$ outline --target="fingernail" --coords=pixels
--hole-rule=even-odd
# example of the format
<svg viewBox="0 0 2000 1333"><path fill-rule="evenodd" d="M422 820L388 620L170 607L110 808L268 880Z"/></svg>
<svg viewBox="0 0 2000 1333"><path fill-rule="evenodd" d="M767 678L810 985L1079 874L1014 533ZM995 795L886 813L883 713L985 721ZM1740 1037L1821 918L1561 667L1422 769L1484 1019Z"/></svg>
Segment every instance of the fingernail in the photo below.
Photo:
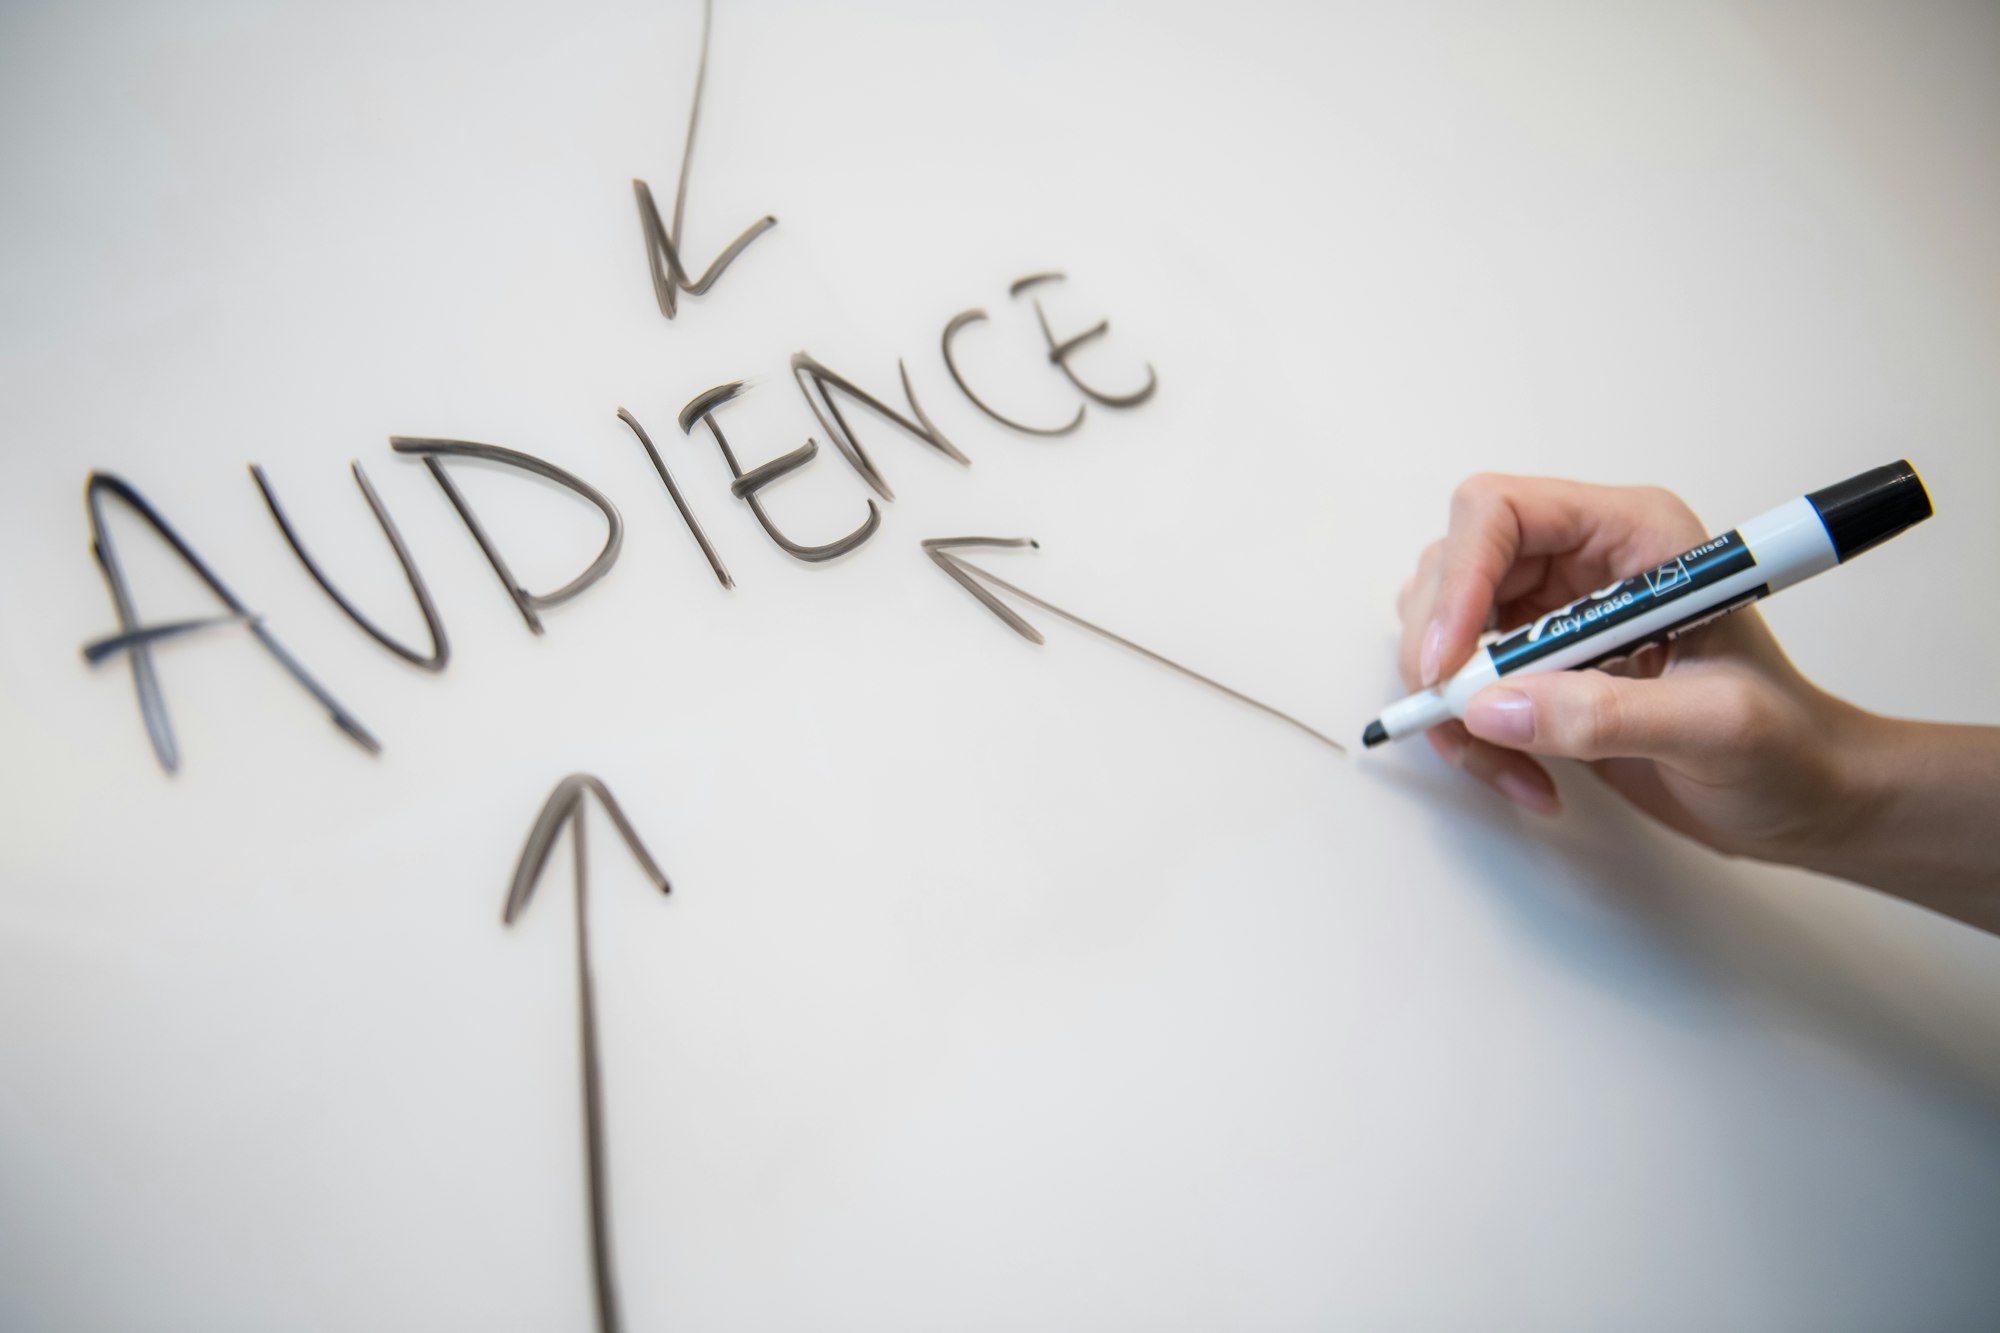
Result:
<svg viewBox="0 0 2000 1333"><path fill-rule="evenodd" d="M1426 631L1422 646L1420 660L1420 674L1423 685L1427 688L1435 684L1439 676L1443 629L1441 621L1433 620Z"/></svg>
<svg viewBox="0 0 2000 1333"><path fill-rule="evenodd" d="M1469 701L1463 720L1467 729L1475 736L1502 745L1517 747L1525 745L1533 740L1535 730L1533 700L1521 691L1504 688L1488 688Z"/></svg>
<svg viewBox="0 0 2000 1333"><path fill-rule="evenodd" d="M1497 781L1498 788L1514 803L1541 815L1553 815L1558 812L1559 804L1554 794L1525 773L1511 770L1502 774Z"/></svg>

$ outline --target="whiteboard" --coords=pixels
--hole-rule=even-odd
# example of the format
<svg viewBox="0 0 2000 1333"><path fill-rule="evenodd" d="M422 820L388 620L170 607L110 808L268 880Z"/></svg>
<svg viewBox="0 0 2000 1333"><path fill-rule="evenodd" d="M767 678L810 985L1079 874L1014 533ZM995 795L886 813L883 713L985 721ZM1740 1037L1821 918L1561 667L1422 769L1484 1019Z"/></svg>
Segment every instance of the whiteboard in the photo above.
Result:
<svg viewBox="0 0 2000 1333"><path fill-rule="evenodd" d="M2000 1307L2000 945L1852 885L1719 858L1658 831L1566 769L1562 820L1522 816L1410 745L1349 756L1027 607L1044 645L1014 635L923 557L923 539L973 534L1038 539L981 559L1003 577L1347 740L1395 695L1393 595L1462 475L1487 469L1672 486L1716 528L1898 456L1924 471L1939 517L1861 563L1774 600L1767 615L1808 675L1868 708L2000 723L2000 625L1979 590L2000 559L2000 18L1983 5L1303 5L725 3L717 14L682 241L698 265L765 213L779 221L670 322L653 301L630 180L671 205L701 37L698 4L14 5L1 18L0 403L0 625L0 1324L12 1329L583 1329L593 1322L567 844L513 927L499 915L529 825L564 774L601 776L674 887L660 896L592 806L590 904L618 1297L629 1329L1969 1329ZM154 648L183 759L172 777L154 760L124 656L92 669L77 648L119 628L90 553L82 483L93 469L127 478L372 734L380 755L352 744L240 628L191 633ZM536 454L601 488L625 523L617 564L532 634L434 481L390 435L478 440ZM804 350L901 409L896 362L966 467L858 410L850 417L896 496L852 555L807 566L759 531L712 440L673 419L703 389L749 380L724 423L747 464L820 440L821 455L765 494L778 521L819 542L858 524L872 493L822 436L787 367ZM590 561L604 523L571 494L488 467L452 473L528 588L555 588ZM1111 389L1158 370L1157 394L1048 440L983 417L945 373L939 334L960 310L988 311L959 341L969 379L1022 420L1061 421L1076 406L1012 280L1055 268L1046 308L1061 333L1111 321L1076 366ZM401 663L348 622L290 553L245 469L260 463L314 558L392 636L426 642L404 579L346 471L367 469L434 594L453 654L441 674ZM147 620L219 609L129 514L109 520ZM616 408L643 421L736 583L720 586Z"/></svg>

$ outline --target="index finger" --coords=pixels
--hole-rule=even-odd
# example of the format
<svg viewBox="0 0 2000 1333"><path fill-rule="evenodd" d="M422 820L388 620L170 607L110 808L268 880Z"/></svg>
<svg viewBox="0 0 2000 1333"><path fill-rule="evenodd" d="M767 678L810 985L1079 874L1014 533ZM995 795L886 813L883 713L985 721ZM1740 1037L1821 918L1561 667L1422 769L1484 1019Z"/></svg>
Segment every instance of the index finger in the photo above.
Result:
<svg viewBox="0 0 2000 1333"><path fill-rule="evenodd" d="M1685 506L1668 492L1648 488L1606 487L1555 479L1479 474L1461 483L1452 496L1449 528L1442 552L1438 593L1421 652L1420 673L1426 687L1456 671L1472 653L1510 571L1524 558L1564 556L1592 545L1622 547L1626 558L1640 564L1658 549L1670 553L1686 540L1699 540L1699 525Z"/></svg>

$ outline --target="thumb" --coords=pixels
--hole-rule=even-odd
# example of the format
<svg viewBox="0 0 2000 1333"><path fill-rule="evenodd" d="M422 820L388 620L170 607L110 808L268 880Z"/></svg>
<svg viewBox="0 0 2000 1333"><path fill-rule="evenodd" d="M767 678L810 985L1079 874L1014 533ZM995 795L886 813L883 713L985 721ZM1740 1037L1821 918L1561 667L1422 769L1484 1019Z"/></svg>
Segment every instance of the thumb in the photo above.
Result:
<svg viewBox="0 0 2000 1333"><path fill-rule="evenodd" d="M1463 722L1472 735L1498 745L1533 753L1591 761L1621 757L1652 759L1693 774L1714 768L1717 758L1752 743L1758 712L1754 689L1737 672L1695 671L1648 679L1613 676L1595 669L1523 675L1485 688L1468 702Z"/></svg>

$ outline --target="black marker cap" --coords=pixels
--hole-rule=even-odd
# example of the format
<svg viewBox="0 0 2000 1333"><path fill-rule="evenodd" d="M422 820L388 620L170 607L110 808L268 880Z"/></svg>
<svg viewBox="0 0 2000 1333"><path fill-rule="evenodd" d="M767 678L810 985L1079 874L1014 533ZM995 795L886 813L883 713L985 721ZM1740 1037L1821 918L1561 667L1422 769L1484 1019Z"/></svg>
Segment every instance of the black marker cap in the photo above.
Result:
<svg viewBox="0 0 2000 1333"><path fill-rule="evenodd" d="M1932 516L1932 504L1920 479L1907 459L1862 473L1848 480L1806 495L1824 524L1841 563Z"/></svg>

